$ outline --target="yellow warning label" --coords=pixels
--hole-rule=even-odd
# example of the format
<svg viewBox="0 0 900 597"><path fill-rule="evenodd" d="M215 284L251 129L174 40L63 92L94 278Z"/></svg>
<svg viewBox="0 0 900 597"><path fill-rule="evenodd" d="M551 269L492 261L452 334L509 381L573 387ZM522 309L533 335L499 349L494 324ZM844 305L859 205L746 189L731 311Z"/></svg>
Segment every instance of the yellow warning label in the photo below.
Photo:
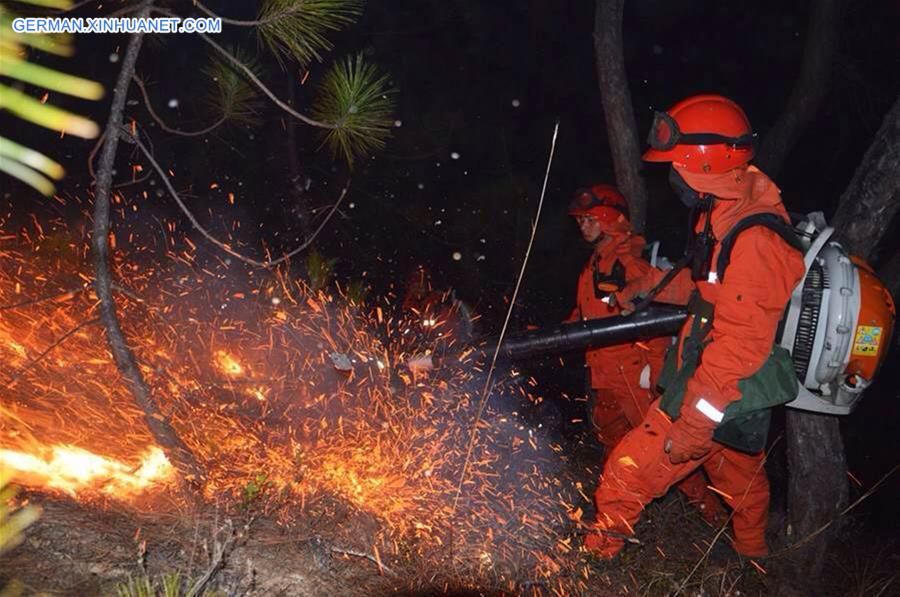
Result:
<svg viewBox="0 0 900 597"><path fill-rule="evenodd" d="M858 326L853 346L852 355L867 356L873 356L877 355L881 341L882 331L882 327L874 326Z"/></svg>

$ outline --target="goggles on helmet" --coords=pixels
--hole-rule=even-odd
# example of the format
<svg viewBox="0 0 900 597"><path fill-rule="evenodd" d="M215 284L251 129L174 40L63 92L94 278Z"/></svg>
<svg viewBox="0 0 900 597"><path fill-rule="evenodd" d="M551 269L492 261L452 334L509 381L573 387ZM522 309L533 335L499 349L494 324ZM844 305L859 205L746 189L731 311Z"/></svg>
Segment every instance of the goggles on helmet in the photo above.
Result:
<svg viewBox="0 0 900 597"><path fill-rule="evenodd" d="M570 214L587 214L592 208L599 207L603 207L610 208L619 212L627 218L629 218L628 208L620 203L614 202L598 196L589 188L576 190L575 196L570 204L569 209Z"/></svg>
<svg viewBox="0 0 900 597"><path fill-rule="evenodd" d="M752 148L756 139L756 134L750 133L735 138L714 133L682 133L675 119L665 112L655 112L653 121L647 141L652 148L659 151L667 151L672 149L677 145L704 145L725 144L740 147Z"/></svg>

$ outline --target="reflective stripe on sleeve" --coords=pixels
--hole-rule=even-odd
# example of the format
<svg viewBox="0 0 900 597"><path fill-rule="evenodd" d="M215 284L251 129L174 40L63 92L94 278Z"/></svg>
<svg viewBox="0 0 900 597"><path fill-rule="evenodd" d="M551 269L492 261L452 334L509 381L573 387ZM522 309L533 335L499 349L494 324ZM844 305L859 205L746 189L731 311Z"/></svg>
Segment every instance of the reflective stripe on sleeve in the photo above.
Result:
<svg viewBox="0 0 900 597"><path fill-rule="evenodd" d="M696 409L712 421L719 423L723 420L724 413L715 408L711 403L702 398L696 402Z"/></svg>

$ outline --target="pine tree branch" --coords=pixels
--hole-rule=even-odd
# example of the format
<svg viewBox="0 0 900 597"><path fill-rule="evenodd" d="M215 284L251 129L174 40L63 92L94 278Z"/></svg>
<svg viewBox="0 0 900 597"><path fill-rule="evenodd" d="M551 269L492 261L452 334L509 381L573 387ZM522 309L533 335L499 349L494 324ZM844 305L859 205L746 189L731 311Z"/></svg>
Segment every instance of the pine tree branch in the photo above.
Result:
<svg viewBox="0 0 900 597"><path fill-rule="evenodd" d="M252 82L280 108L288 114L309 125L321 128L332 129L339 128L340 124L322 122L311 118L295 110L276 96L249 68L219 45L215 42L206 34L200 33L198 35L215 49L233 65L244 73L247 78Z"/></svg>
<svg viewBox="0 0 900 597"><path fill-rule="evenodd" d="M219 19L230 25L255 28L261 39L269 48L280 64L285 67L284 61L292 59L302 65L315 60L323 62L322 54L334 48L325 35L327 31L336 31L355 20L362 11L363 0L317 0L313 2L306 0L264 0L261 4L258 18L253 20L244 20L232 19L217 14L196 0L193 4L203 13Z"/></svg>
<svg viewBox="0 0 900 597"><path fill-rule="evenodd" d="M233 257L252 266L264 269L269 269L289 259L309 247L314 240L338 209L349 189L350 181L345 184L338 198L312 235L304 241L301 245L275 260L260 261L244 255L234 250L227 244L219 240L203 227L178 194L165 172L150 152L138 138L132 137L133 141L143 153L145 157L156 171L172 197L193 226L197 230L211 243ZM126 131L121 131L125 134L130 134Z"/></svg>
<svg viewBox="0 0 900 597"><path fill-rule="evenodd" d="M33 305L52 300L69 295L75 296L76 294L84 291L89 286L85 285L80 286L61 291L48 294L33 299L29 299L15 303L0 305L0 312Z"/></svg>
<svg viewBox="0 0 900 597"><path fill-rule="evenodd" d="M87 290L93 286L93 283L88 283L80 286L61 291L55 292L15 303L0 305L0 312L38 304L48 301L59 299L61 297L73 298L78 294ZM120 292L129 298L139 303L144 303L145 301L133 292L115 283L110 286L115 291Z"/></svg>
<svg viewBox="0 0 900 597"><path fill-rule="evenodd" d="M196 34L219 53L231 64L240 71L269 98L277 106L293 117L309 125L321 128L332 129L339 128L340 124L321 122L298 112L279 98L243 63L214 41L208 35L201 33ZM156 8L156 12L171 17L179 16L167 10Z"/></svg>
<svg viewBox="0 0 900 597"><path fill-rule="evenodd" d="M223 114L217 121L205 128L195 131L186 131L169 126L156 112L153 107L144 83L142 79L136 74L132 77L142 95L146 109L153 119L164 131L181 136L188 137L193 137L205 135L214 130L224 123L228 117Z"/></svg>
<svg viewBox="0 0 900 597"><path fill-rule="evenodd" d="M301 12L304 9L300 7L300 3L288 9L259 20L240 20L224 17L216 13L209 9L198 0L194 0L195 7L209 16L220 19L224 23L237 26L252 27L262 26L273 22L279 19L287 17L295 13Z"/></svg>
<svg viewBox="0 0 900 597"><path fill-rule="evenodd" d="M87 162L87 169L93 181L96 181L97 176L93 165L97 154L105 141L106 137L106 130L99 137L93 148L91 150L88 155Z"/></svg>

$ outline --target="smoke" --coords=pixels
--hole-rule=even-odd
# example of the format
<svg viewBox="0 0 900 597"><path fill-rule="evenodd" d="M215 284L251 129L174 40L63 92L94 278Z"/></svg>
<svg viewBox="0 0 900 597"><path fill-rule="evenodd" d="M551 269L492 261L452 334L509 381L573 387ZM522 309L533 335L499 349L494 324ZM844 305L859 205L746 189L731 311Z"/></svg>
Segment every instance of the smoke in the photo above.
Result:
<svg viewBox="0 0 900 597"><path fill-rule="evenodd" d="M533 405L542 401L534 382L504 366L496 372L482 417L475 421L487 372L472 356L445 360L444 367L422 376L401 365L411 356L443 345L446 355L459 344L435 318L380 302L361 305L341 295L310 291L287 267L270 272L251 271L217 256L200 257L187 242L160 260L140 251L135 259L126 252L116 265L117 277L128 291L117 295L121 320L158 405L208 474L206 494L239 505L252 496L261 508L287 523L303 518L305 505L316 496L332 496L379 521L379 531L365 533L364 545L380 544L385 555L453 572L452 577L502 585L552 574L562 568L570 522L566 514L581 500L572 481L572 466L555 429L533 420ZM126 387L110 359L101 330L94 328L66 339L65 350L31 365L4 402L41 442L61 441L128 462L154 444ZM47 301L0 314L0 356L15 367L25 366L94 308L89 291L61 302ZM52 292L56 278L83 274L61 259L53 268L27 250L7 253L17 262L0 277L0 299L13 303L21 286L26 297ZM356 364L350 372L336 371L330 353L345 352ZM89 487L74 495L89 500Z"/></svg>

